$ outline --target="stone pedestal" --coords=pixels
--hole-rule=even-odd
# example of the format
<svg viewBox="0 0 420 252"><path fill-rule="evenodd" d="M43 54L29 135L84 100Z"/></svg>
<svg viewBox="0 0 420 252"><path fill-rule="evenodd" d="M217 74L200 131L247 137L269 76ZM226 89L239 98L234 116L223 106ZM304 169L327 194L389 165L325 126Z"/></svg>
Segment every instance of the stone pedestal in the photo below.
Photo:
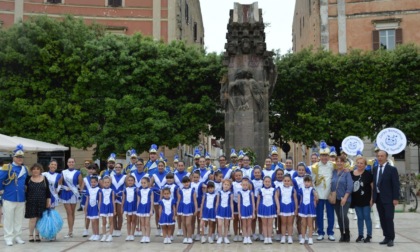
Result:
<svg viewBox="0 0 420 252"><path fill-rule="evenodd" d="M273 53L266 51L264 24L262 18L262 10L258 8L258 3L254 3L249 5L242 5L236 2L234 9L230 11L230 18L228 26L227 43L225 44L224 65L228 67L228 72L222 82L221 93L221 99L222 105L225 110L225 153L228 153L231 148L239 149L249 147L257 154L257 164L263 165L264 159L268 156L269 150L269 129L268 110L269 98L276 81L277 75L276 69L273 63Z"/></svg>

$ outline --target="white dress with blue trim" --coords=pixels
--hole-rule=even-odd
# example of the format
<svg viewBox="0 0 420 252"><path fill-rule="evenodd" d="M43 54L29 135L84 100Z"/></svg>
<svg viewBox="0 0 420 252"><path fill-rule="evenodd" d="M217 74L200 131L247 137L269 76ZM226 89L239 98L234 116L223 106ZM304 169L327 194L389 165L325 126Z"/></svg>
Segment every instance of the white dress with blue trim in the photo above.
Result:
<svg viewBox="0 0 420 252"><path fill-rule="evenodd" d="M131 215L132 215L136 214L137 210L137 188L134 186L130 187L128 187L124 189L125 200L124 204L123 209L124 214Z"/></svg>
<svg viewBox="0 0 420 252"><path fill-rule="evenodd" d="M293 194L295 190L293 186L289 186L287 187L283 185L279 187L280 193L280 215L283 216L293 216L295 211L295 202Z"/></svg>
<svg viewBox="0 0 420 252"><path fill-rule="evenodd" d="M162 210L161 215L159 219L159 225L175 225L174 215L173 208L176 204L175 200L173 199L163 199L159 201L159 205L161 206Z"/></svg>
<svg viewBox="0 0 420 252"><path fill-rule="evenodd" d="M204 199L202 214L202 220L207 221L215 221L216 217L216 211L215 207L216 203L217 193L213 192L214 193L206 193Z"/></svg>
<svg viewBox="0 0 420 252"><path fill-rule="evenodd" d="M140 188L137 193L140 198L140 202L139 202L136 215L142 217L150 217L151 215L152 202L151 201L152 193L152 189L150 188Z"/></svg>
<svg viewBox="0 0 420 252"><path fill-rule="evenodd" d="M268 188L264 187L262 188L261 188L259 193L260 199L260 200L258 208L258 217L265 218L273 218L277 216L276 213L275 195L276 189L272 187Z"/></svg>
<svg viewBox="0 0 420 252"><path fill-rule="evenodd" d="M114 193L114 191L110 188L102 188L99 192L100 196L101 194L101 200L100 211L100 216L105 217L110 217L114 216L114 205L112 202L112 197Z"/></svg>
<svg viewBox="0 0 420 252"><path fill-rule="evenodd" d="M238 194L241 200L241 204L239 208L241 208L239 210L241 215L241 219L247 219L252 218L253 214L253 207L252 202L254 199L252 196L251 192L253 192L250 190L242 190L238 192Z"/></svg>
<svg viewBox="0 0 420 252"><path fill-rule="evenodd" d="M87 207L86 218L91 219L99 219L99 205L98 207L99 193L100 189L99 186L95 186L97 187L91 187L87 190L86 195L87 196L89 197L89 202L87 202Z"/></svg>
<svg viewBox="0 0 420 252"><path fill-rule="evenodd" d="M195 189L190 186L189 188L183 188L179 190L180 196L180 202L178 208L178 214L184 216L191 216L193 215L195 211L194 200L194 195Z"/></svg>
<svg viewBox="0 0 420 252"><path fill-rule="evenodd" d="M304 187L299 189L299 193L301 196L302 200L299 206L299 211L298 215L302 217L316 217L316 213L314 192L314 188L312 187L307 187L309 188Z"/></svg>
<svg viewBox="0 0 420 252"><path fill-rule="evenodd" d="M232 217L231 200L230 196L231 198L232 192L230 191L220 191L218 196L219 198L219 204L217 208L216 214L216 218L219 219L229 219L229 221Z"/></svg>

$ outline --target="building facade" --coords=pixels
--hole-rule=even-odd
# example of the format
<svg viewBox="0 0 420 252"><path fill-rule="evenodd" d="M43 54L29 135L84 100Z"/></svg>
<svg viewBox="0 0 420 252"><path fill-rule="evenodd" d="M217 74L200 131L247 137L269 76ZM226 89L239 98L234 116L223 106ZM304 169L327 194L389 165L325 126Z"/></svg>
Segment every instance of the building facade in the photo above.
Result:
<svg viewBox="0 0 420 252"><path fill-rule="evenodd" d="M345 53L352 49L371 50L375 50L380 48L393 49L397 44L408 43L420 43L420 33L418 29L420 21L420 1L416 0L297 0L295 7L293 25L293 51L297 52L309 46L313 46L316 49L321 47L327 50L339 53Z"/></svg>
<svg viewBox="0 0 420 252"><path fill-rule="evenodd" d="M411 43L420 44L420 0L296 0L293 23L292 39L293 43L293 52L298 52L311 46L315 49L322 48L337 53L344 54L353 49L358 49L367 51L381 49L393 50L397 44ZM395 164L402 173L420 172L420 148L410 145L401 153L394 156ZM368 139L364 139L365 148L364 155L369 158L374 158L374 146Z"/></svg>
<svg viewBox="0 0 420 252"><path fill-rule="evenodd" d="M139 32L146 36L152 37L156 40L161 40L168 42L175 40L183 40L190 44L198 44L202 46L204 43L204 29L199 0L88 0L0 0L0 27L7 28L18 22L25 20L33 16L42 15L59 18L65 15L72 15L76 17L81 18L87 23L91 23L95 22L104 25L108 31L116 33L129 35Z"/></svg>

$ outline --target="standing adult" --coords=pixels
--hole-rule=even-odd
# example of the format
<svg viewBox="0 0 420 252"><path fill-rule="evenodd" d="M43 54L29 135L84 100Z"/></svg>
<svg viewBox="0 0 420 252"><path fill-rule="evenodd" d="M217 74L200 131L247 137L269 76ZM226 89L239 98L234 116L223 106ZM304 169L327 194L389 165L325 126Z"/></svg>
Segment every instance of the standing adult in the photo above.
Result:
<svg viewBox="0 0 420 252"><path fill-rule="evenodd" d="M158 172L158 162L157 158L158 158L157 154L157 150L158 148L156 144L152 144L149 150L149 159L146 163L145 166L145 170L149 175L149 177L151 177Z"/></svg>
<svg viewBox="0 0 420 252"><path fill-rule="evenodd" d="M230 158L231 162L229 163L228 168L233 169L231 170L235 170L238 166L238 156L235 149L233 148L231 149Z"/></svg>
<svg viewBox="0 0 420 252"><path fill-rule="evenodd" d="M205 154L205 158L206 168L212 172L210 173L212 173L217 170L217 167L216 166L211 164L211 157L209 153L207 151Z"/></svg>
<svg viewBox="0 0 420 252"><path fill-rule="evenodd" d="M51 194L48 185L48 179L42 175L43 169L41 164L36 163L30 167L31 176L26 179L26 197L25 218L29 219L29 242L41 242L39 235L39 231L35 229L38 220L42 217L43 213L46 209L50 208L51 204ZM35 232L35 238L34 235L34 230Z"/></svg>
<svg viewBox="0 0 420 252"><path fill-rule="evenodd" d="M370 242L372 235L372 222L370 213L372 204L372 198L373 176L371 172L366 170L367 160L363 157L357 157L356 160L356 168L351 173L352 178L354 186L352 196L352 201L351 206L355 208L356 213L358 222L358 237L355 242L360 242L364 241L366 243ZM364 224L366 223L367 235L364 239Z"/></svg>
<svg viewBox="0 0 420 252"><path fill-rule="evenodd" d="M219 156L219 166L218 170L222 172L223 178L223 179L227 179L231 178L232 170L227 166L226 165L227 162L226 157L225 155L221 155L222 156Z"/></svg>
<svg viewBox="0 0 420 252"><path fill-rule="evenodd" d="M115 169L116 159L116 155L115 153L111 153L107 160L107 169L104 170L100 172L100 177L103 178L106 176L110 176L114 174L115 174L114 167Z"/></svg>
<svg viewBox="0 0 420 252"><path fill-rule="evenodd" d="M199 169L199 160L201 156L200 150L199 149L195 149L194 152L194 163L193 165L188 167L187 170L188 172L192 173L194 170Z"/></svg>
<svg viewBox="0 0 420 252"><path fill-rule="evenodd" d="M91 165L92 161L93 160L85 160L84 163L84 167L82 167L79 169L81 173L83 179L85 179L88 175L88 167ZM81 194L81 199L79 207L77 210L78 211L83 211L83 206L85 203L86 199L86 195L84 193L82 196Z"/></svg>
<svg viewBox="0 0 420 252"><path fill-rule="evenodd" d="M68 168L62 171L62 176L58 183L60 189L61 187L60 197L63 203L67 215L68 229L68 233L63 238L73 238L73 229L75 218L75 214L76 204L80 195L79 192L80 189L83 188L83 179L80 171L75 168L75 158L69 158L67 162Z"/></svg>
<svg viewBox="0 0 420 252"><path fill-rule="evenodd" d="M132 172L136 170L137 169L136 164L136 163L138 159L137 154L135 149L132 149L127 152L130 154L130 161L128 165L126 166L125 171L124 173L128 175Z"/></svg>
<svg viewBox="0 0 420 252"><path fill-rule="evenodd" d="M271 153L270 152L271 156L272 163L271 166L271 170L276 171L274 170L280 169L284 170L284 165L281 161L280 163L279 160L278 150L276 146L272 146Z"/></svg>
<svg viewBox="0 0 420 252"><path fill-rule="evenodd" d="M21 239L22 227L22 223L24 215L25 203L25 182L28 175L27 167L23 165L24 157L23 145L18 145L16 149L13 152L13 162L7 166L3 166L0 172L0 189L3 188L3 204L4 226L4 239L7 246L12 246L14 241L19 244L24 244L25 242Z"/></svg>
<svg viewBox="0 0 420 252"><path fill-rule="evenodd" d="M350 240L349 218L347 216L351 201L351 194L353 190L353 181L351 175L345 167L346 165L346 157L342 155L337 158L336 164L338 168L333 171L333 175L331 181L331 192L336 192L336 202L334 205L334 209L336 213L340 231L341 235L339 242L349 242Z"/></svg>
<svg viewBox="0 0 420 252"><path fill-rule="evenodd" d="M318 230L318 235L317 240L319 241L324 239L325 232L324 229L324 210L326 207L327 215L327 224L328 222L327 231L328 239L331 241L335 241L334 233L333 229L334 225L334 209L333 205L329 203L328 198L331 189L331 185L332 173L334 169L334 162L329 161L329 157L330 149L324 141L321 141L320 146L320 161L312 165L312 172L314 179L315 188L318 194L319 199L318 203L316 207L316 218Z"/></svg>
<svg viewBox="0 0 420 252"><path fill-rule="evenodd" d="M386 151L380 150L377 155L378 161L378 166L373 166L373 201L376 203L383 232L384 240L380 242L381 246L386 244L389 247L394 246L395 233L394 226L394 215L395 207L398 203L400 189L398 169L387 162L388 154Z"/></svg>

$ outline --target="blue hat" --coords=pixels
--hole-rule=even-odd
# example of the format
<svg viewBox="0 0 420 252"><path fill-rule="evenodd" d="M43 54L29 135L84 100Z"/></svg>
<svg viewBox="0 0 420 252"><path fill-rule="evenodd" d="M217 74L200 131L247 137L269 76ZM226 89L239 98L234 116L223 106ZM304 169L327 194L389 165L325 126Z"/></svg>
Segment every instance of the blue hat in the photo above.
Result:
<svg viewBox="0 0 420 252"><path fill-rule="evenodd" d="M149 153L157 153L157 150L158 148L156 144L152 144L149 150Z"/></svg>
<svg viewBox="0 0 420 252"><path fill-rule="evenodd" d="M244 151L242 150L239 151L238 159L243 159L245 155Z"/></svg>
<svg viewBox="0 0 420 252"><path fill-rule="evenodd" d="M166 162L167 160L165 157L163 152L160 152L159 156L160 155L159 161L163 161Z"/></svg>
<svg viewBox="0 0 420 252"><path fill-rule="evenodd" d="M197 148L194 150L194 159L199 159L201 156L200 150Z"/></svg>
<svg viewBox="0 0 420 252"><path fill-rule="evenodd" d="M358 150L356 154L356 157L362 157L363 155L361 150Z"/></svg>
<svg viewBox="0 0 420 252"><path fill-rule="evenodd" d="M231 151L230 157L233 158L233 157L237 157L237 154L234 148L232 148Z"/></svg>
<svg viewBox="0 0 420 252"><path fill-rule="evenodd" d="M109 162L116 162L116 154L115 153L111 153L107 160Z"/></svg>
<svg viewBox="0 0 420 252"><path fill-rule="evenodd" d="M323 155L328 155L330 152L330 150L328 146L324 140L321 140L320 143L320 149L319 154L321 155L325 154Z"/></svg>
<svg viewBox="0 0 420 252"><path fill-rule="evenodd" d="M271 151L271 155L278 155L278 150L276 146L272 146Z"/></svg>
<svg viewBox="0 0 420 252"><path fill-rule="evenodd" d="M333 146L330 147L330 152L329 156L333 156L337 157L337 153L335 147Z"/></svg>
<svg viewBox="0 0 420 252"><path fill-rule="evenodd" d="M23 158L24 154L23 145L21 144L19 144L13 152L13 157L22 156Z"/></svg>
<svg viewBox="0 0 420 252"><path fill-rule="evenodd" d="M135 149L131 149L130 151L129 149L130 157L136 157L137 159L137 154Z"/></svg>
<svg viewBox="0 0 420 252"><path fill-rule="evenodd" d="M174 157L174 163L180 162L179 161L179 157L180 156L176 155Z"/></svg>
<svg viewBox="0 0 420 252"><path fill-rule="evenodd" d="M209 153L207 152L206 151L205 158L206 159L211 159L211 157Z"/></svg>

